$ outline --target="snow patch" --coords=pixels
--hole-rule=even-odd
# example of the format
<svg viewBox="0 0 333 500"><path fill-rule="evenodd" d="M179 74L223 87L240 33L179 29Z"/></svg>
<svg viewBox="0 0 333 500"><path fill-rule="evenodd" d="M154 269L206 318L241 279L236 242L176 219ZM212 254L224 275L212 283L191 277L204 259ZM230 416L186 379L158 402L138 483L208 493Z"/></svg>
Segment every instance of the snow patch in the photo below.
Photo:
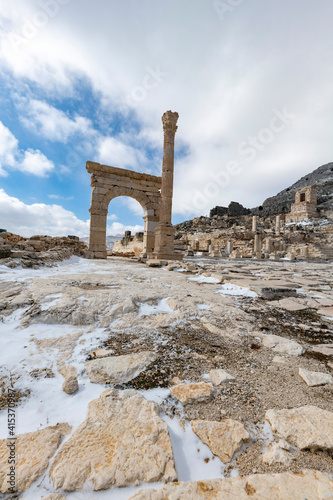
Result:
<svg viewBox="0 0 333 500"><path fill-rule="evenodd" d="M259 295L255 292L246 287L244 287L230 283L226 283L222 285L222 287L216 292L218 293L225 296L227 295L238 296L248 297L253 298L257 298Z"/></svg>
<svg viewBox="0 0 333 500"><path fill-rule="evenodd" d="M198 276L192 278L188 278L189 280L194 281L201 283L211 283L215 284L220 283L220 280L216 278L212 277L207 277L202 275L198 275Z"/></svg>
<svg viewBox="0 0 333 500"><path fill-rule="evenodd" d="M150 305L146 303L140 305L139 312L139 317L149 316L159 314L174 314L175 312L170 307L166 301L170 298L168 297L163 299L162 299L156 304L158 305Z"/></svg>

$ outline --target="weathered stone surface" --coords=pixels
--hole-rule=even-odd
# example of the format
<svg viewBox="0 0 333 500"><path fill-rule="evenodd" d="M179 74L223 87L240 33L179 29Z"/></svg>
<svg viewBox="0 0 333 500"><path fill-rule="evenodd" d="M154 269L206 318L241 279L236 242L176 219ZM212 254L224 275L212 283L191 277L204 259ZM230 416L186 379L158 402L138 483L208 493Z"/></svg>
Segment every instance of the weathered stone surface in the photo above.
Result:
<svg viewBox="0 0 333 500"><path fill-rule="evenodd" d="M288 441L292 443L296 443L300 449L308 449L315 450L319 449L326 450L333 450L333 413L310 405L294 409L273 410L273 409L267 411L265 417L272 426L273 432L277 432L281 435Z"/></svg>
<svg viewBox="0 0 333 500"><path fill-rule="evenodd" d="M202 382L198 383L183 384L172 386L170 390L173 396L177 399L185 406L191 404L199 403L208 401L212 398L214 390L213 386L210 384Z"/></svg>
<svg viewBox="0 0 333 500"><path fill-rule="evenodd" d="M280 447L278 443L271 443L269 446L268 451L263 454L262 458L262 462L269 465L274 465L272 464L280 463L286 466L290 465L291 459L291 454L286 451Z"/></svg>
<svg viewBox="0 0 333 500"><path fill-rule="evenodd" d="M325 307L321 309L317 312L320 314L327 317L333 317L333 307Z"/></svg>
<svg viewBox="0 0 333 500"><path fill-rule="evenodd" d="M279 285L281 286L266 284L261 285L259 284L251 285L251 289L264 299L267 300L276 300L283 299L278 303L280 307L284 307L284 304L289 303L289 301L284 300L288 297L297 297L296 288L297 287Z"/></svg>
<svg viewBox="0 0 333 500"><path fill-rule="evenodd" d="M327 356L333 356L333 343L329 344L320 344L316 346L312 347L312 350L316 352L318 352Z"/></svg>
<svg viewBox="0 0 333 500"><path fill-rule="evenodd" d="M243 443L250 441L250 436L243 424L231 419L225 419L219 422L200 420L192 420L191 423L192 428L195 433L201 440L205 444L211 449L212 453L220 458L223 463L227 463L231 461L235 453L239 451Z"/></svg>
<svg viewBox="0 0 333 500"><path fill-rule="evenodd" d="M90 356L94 358L99 358L106 357L114 353L114 351L110 349L103 349L99 348L92 351L90 352Z"/></svg>
<svg viewBox="0 0 333 500"><path fill-rule="evenodd" d="M182 482L171 485L167 485L158 489L141 489L130 498L131 500L248 500L252 498L255 500L305 500L326 500L332 498L333 482L328 475L317 471L306 470L296 474L292 473L272 474L256 474L248 476L224 479L206 480L194 482Z"/></svg>
<svg viewBox="0 0 333 500"><path fill-rule="evenodd" d="M87 361L85 365L86 372L91 382L96 383L125 383L131 380L137 376L151 363L157 359L157 354L151 351L143 351L143 352L127 355L115 356Z"/></svg>
<svg viewBox="0 0 333 500"><path fill-rule="evenodd" d="M270 304L288 311L296 311L303 310L308 308L308 306L303 304L302 302L297 299L284 298L276 302L273 302Z"/></svg>
<svg viewBox="0 0 333 500"><path fill-rule="evenodd" d="M46 497L42 497L44 498L41 500L66 500L66 497L61 494L57 493L52 493Z"/></svg>
<svg viewBox="0 0 333 500"><path fill-rule="evenodd" d="M218 386L223 383L225 383L229 381L235 380L235 377L234 377L225 370L221 369L214 369L210 370L209 375L212 381L213 385Z"/></svg>
<svg viewBox="0 0 333 500"><path fill-rule="evenodd" d="M99 398L89 403L87 417L73 435L61 448L51 463L49 474L56 489L61 488L65 491L73 491L82 489L87 482L91 482L95 490L107 489L113 485L119 487L141 484L139 482L175 481L177 478L174 466L172 451L167 424L162 421L159 416L160 409L156 403L147 400L134 390L118 391L114 389L110 389L103 392Z"/></svg>
<svg viewBox="0 0 333 500"><path fill-rule="evenodd" d="M333 383L333 377L330 375L325 373L317 372L310 371L302 368L299 368L299 374L301 378L305 381L307 385L312 387L315 386L325 385L328 384Z"/></svg>
<svg viewBox="0 0 333 500"><path fill-rule="evenodd" d="M277 335L268 335L260 333L252 333L250 334L261 338L262 342L264 346L272 349L273 351L285 354L297 356L301 355L304 351L304 348L300 344L296 342Z"/></svg>
<svg viewBox="0 0 333 500"><path fill-rule="evenodd" d="M15 443L15 452L17 460L16 469L16 491L20 493L26 490L39 477L40 477L49 465L49 460L59 446L63 436L70 433L71 427L66 423L48 427L41 430L17 436ZM7 475L9 471L8 459L9 455L8 440L4 439L0 441L0 493L7 493L9 485L7 482Z"/></svg>

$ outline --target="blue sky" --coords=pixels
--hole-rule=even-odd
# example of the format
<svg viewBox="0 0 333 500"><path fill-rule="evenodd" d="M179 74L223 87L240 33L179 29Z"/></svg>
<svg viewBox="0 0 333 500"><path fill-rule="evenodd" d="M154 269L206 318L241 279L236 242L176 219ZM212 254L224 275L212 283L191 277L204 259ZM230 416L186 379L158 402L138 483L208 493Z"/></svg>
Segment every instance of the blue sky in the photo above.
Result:
<svg viewBox="0 0 333 500"><path fill-rule="evenodd" d="M68 234L89 235L90 177L85 168L86 161L90 160L157 175L161 174L163 136L161 117L168 108L179 113L176 149L173 223L208 213L213 206L238 201L248 207L255 206L319 166L332 160L332 127L333 105L332 85L333 69L332 2L309 0L251 0L190 0L159 2L151 0L98 1L80 0L13 0L0 4L0 227L27 236L34 234ZM122 234L127 228L135 232L142 228L142 209L136 201L128 198L116 198L109 205L108 234Z"/></svg>

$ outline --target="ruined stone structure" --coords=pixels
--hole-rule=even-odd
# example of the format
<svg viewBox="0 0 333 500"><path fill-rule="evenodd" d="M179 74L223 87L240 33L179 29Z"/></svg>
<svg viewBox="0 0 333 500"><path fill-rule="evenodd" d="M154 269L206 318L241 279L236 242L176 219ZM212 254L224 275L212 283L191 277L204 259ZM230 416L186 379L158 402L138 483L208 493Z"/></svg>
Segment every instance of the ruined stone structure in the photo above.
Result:
<svg viewBox="0 0 333 500"><path fill-rule="evenodd" d="M179 259L181 256L174 251L174 236L175 230L171 224L173 185L174 161L174 148L175 134L178 127L176 125L179 115L175 112L167 111L162 118L164 134L164 145L163 156L162 175L161 198L161 204L159 221L159 225L155 231L156 235L156 242L154 258L159 259Z"/></svg>
<svg viewBox="0 0 333 500"><path fill-rule="evenodd" d="M174 230L171 223L172 200L173 190L174 146L175 133L177 129L176 123L179 115L168 110L162 118L164 133L164 149L162 173L162 177L159 177L104 165L88 161L86 167L91 176L92 195L90 212L91 216L89 240L89 251L85 253L88 258L107 258L106 241L106 233L108 206L111 200L119 196L128 196L137 200L142 206L144 213L144 232L142 257L152 256L156 258L179 259L179 254L174 253Z"/></svg>
<svg viewBox="0 0 333 500"><path fill-rule="evenodd" d="M318 217L317 206L317 191L316 187L310 186L302 189L296 192L295 199L295 203L291 205L291 212L286 215L286 222L300 222L310 218Z"/></svg>
<svg viewBox="0 0 333 500"><path fill-rule="evenodd" d="M235 217L244 215L248 215L252 212L248 209L243 207L240 203L232 201L229 205L228 207L217 206L214 208L210 210L210 217L227 215L231 217Z"/></svg>
<svg viewBox="0 0 333 500"><path fill-rule="evenodd" d="M86 256L89 258L107 258L106 243L106 233L108 206L111 200L119 196L128 196L137 200L142 206L144 213L144 235L143 254L153 253L155 242L155 236L154 231L158 224L161 196L160 191L162 178L150 175L113 167L93 162L87 162L86 168L91 175L92 196L90 212L91 216L89 240L89 250Z"/></svg>
<svg viewBox="0 0 333 500"><path fill-rule="evenodd" d="M122 239L115 242L111 250L108 251L108 255L117 256L134 257L138 258L142 255L143 251L143 247L144 233L139 232L134 235L131 234L131 231L125 231L125 235Z"/></svg>

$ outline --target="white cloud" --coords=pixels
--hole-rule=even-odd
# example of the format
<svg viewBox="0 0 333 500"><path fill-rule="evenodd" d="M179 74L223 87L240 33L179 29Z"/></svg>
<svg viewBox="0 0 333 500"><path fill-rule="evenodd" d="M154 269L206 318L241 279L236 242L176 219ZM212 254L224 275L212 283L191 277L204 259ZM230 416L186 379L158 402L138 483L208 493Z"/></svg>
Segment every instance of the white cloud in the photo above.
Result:
<svg viewBox="0 0 333 500"><path fill-rule="evenodd" d="M135 168L138 163L137 157L139 153L133 148L125 144L117 139L113 137L105 137L101 138L97 147L97 157L99 162L105 164L122 168L126 168L130 167Z"/></svg>
<svg viewBox="0 0 333 500"><path fill-rule="evenodd" d="M113 222L112 224L108 226L107 231L107 235L113 235L124 234L125 231L130 231L134 234L138 232L143 232L143 226L139 225L135 225L133 226L129 225L125 225L121 223L117 222Z"/></svg>
<svg viewBox="0 0 333 500"><path fill-rule="evenodd" d="M161 114L169 108L180 113L175 146L185 145L189 155L175 163L175 212L191 214L183 205L191 206L194 192L202 191L208 180L236 158L242 162L243 173L209 199L207 209L215 204L227 204L233 200L248 206L262 203L263 199L320 165L332 160L331 118L333 113L332 74L332 27L333 4L331 0L321 0L319 9L317 3L294 0L241 2L227 13L223 22L214 8L214 2L197 0L158 2L151 0L120 2L102 2L99 9L91 0L79 0L80 16L77 15L78 1L59 6L59 12L16 50L8 34L22 36L27 22L31 22L38 8L34 2L17 1L3 3L0 13L7 19L0 49L0 67L13 72L16 78L28 79L41 87L46 96L67 98L73 95L76 77L87 78L102 101L106 115L121 111L123 117L130 117L133 110L142 130L132 130L129 139L100 137L97 152L99 161L121 167L141 169L143 163L132 145L143 151L138 144L139 139L162 147ZM285 107L297 115L296 122L248 164L237 153L238 144L265 128L273 109ZM45 136L65 140L75 133L89 132L89 124L37 104L33 111L34 119ZM98 27L98 35L87 36L87 28L92 23ZM140 94L144 97L131 104L127 97ZM151 68L158 74L153 81L146 68ZM201 214L204 208L193 208L192 214ZM154 173L159 174L162 165L156 164ZM159 77L158 67L167 76ZM64 128L57 128L57 118Z"/></svg>
<svg viewBox="0 0 333 500"><path fill-rule="evenodd" d="M41 151L32 149L22 150L19 149L17 140L7 127L6 128L0 120L0 176L7 176L8 174L7 170L4 170L4 167L20 171L27 174L31 174L40 177L47 177L54 169L54 164Z"/></svg>
<svg viewBox="0 0 333 500"><path fill-rule="evenodd" d="M71 234L75 234L79 236L87 236L89 231L89 221L82 221L77 218L74 213L63 208L62 206L53 204L49 205L39 203L35 203L30 205L24 203L17 198L9 196L3 189L0 189L0 209L2 226L11 232L25 236L30 236L36 234L46 234L56 236Z"/></svg>
<svg viewBox="0 0 333 500"><path fill-rule="evenodd" d="M15 162L15 157L18 152L18 142L17 140L7 127L6 128L0 120L0 176L5 176L9 174L2 168L8 166L14 166Z"/></svg>
<svg viewBox="0 0 333 500"><path fill-rule="evenodd" d="M52 161L48 160L46 156L38 150L29 149L24 152L24 156L21 162L17 167L17 169L23 172L28 174L32 174L39 177L45 177L54 170L55 167Z"/></svg>
<svg viewBox="0 0 333 500"><path fill-rule="evenodd" d="M50 194L47 196L51 199L60 200L64 200L69 201L74 199L74 197L73 196L65 197L61 195L51 194Z"/></svg>
<svg viewBox="0 0 333 500"><path fill-rule="evenodd" d="M35 133L37 133L53 141L58 141L66 143L70 137L76 134L80 134L86 136L95 134L90 120L84 117L77 115L72 119L63 111L56 108L45 102L33 99L27 104L25 98L18 106L20 110L24 113L21 117L21 121L29 130L33 129Z"/></svg>
<svg viewBox="0 0 333 500"><path fill-rule="evenodd" d="M15 197L10 196L2 189L0 189L0 202L1 226L11 232L27 237L38 234L56 236L72 234L82 237L88 236L90 224L89 220L84 221L77 218L74 213L63 208L62 206L54 204L49 205L39 203L27 204ZM133 232L143 231L143 227L139 225L125 225L118 222L113 222L107 226L107 234L112 235L124 234L127 229ZM112 214L107 220L112 220Z"/></svg>

